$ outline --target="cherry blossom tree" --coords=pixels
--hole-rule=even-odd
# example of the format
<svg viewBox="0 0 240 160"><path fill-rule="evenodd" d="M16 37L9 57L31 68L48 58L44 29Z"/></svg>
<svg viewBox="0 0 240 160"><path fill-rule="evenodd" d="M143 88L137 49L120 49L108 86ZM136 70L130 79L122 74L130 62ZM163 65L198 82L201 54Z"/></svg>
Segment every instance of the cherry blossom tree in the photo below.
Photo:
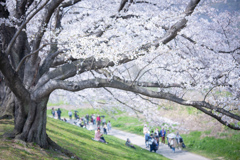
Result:
<svg viewBox="0 0 240 160"><path fill-rule="evenodd" d="M104 91L113 96L118 95L118 90L132 92L142 99L148 99L144 96L168 100L182 105L191 106L203 112L216 119L221 123L233 129L240 129L237 123L240 119L239 112L239 59L239 12L232 13L228 12L220 13L210 5L213 1L187 0L163 1L155 0L146 1L130 0L93 0L89 1L73 0L68 1L60 0L32 0L10 1L1 0L1 15L1 51L0 56L1 86L4 88L1 107L3 115L14 109L15 126L14 131L10 136L29 142L35 142L43 148L51 147L60 149L70 155L73 154L62 149L50 139L46 133L46 105L52 92L59 89L75 92L91 88L104 88ZM205 95L202 99L194 100L190 98L186 99L183 94L190 90L198 90ZM143 113L144 108L136 106L128 106L133 109ZM129 72L132 64L138 67L137 72ZM157 88L157 90L152 90L148 88ZM121 101L115 96L115 100Z"/></svg>

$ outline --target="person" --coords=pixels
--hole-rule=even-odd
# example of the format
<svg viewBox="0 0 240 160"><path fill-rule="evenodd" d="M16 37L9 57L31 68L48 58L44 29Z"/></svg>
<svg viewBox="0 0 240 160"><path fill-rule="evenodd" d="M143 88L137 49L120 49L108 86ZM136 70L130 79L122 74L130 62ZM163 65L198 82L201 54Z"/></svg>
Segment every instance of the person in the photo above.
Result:
<svg viewBox="0 0 240 160"><path fill-rule="evenodd" d="M93 121L93 125L97 124L96 123L96 117L94 113L92 117Z"/></svg>
<svg viewBox="0 0 240 160"><path fill-rule="evenodd" d="M95 131L95 135L94 140L104 143L106 143L107 145L107 143L103 136L101 135L104 135L100 132L100 128L99 128Z"/></svg>
<svg viewBox="0 0 240 160"><path fill-rule="evenodd" d="M177 143L176 138L169 138L170 144L170 149L171 147L174 154L175 152L175 148L177 147Z"/></svg>
<svg viewBox="0 0 240 160"><path fill-rule="evenodd" d="M72 114L71 109L68 113L70 120L72 119Z"/></svg>
<svg viewBox="0 0 240 160"><path fill-rule="evenodd" d="M164 144L165 144L165 140L166 132L163 127L162 130L158 133L160 133L160 138L161 136L162 140L161 142Z"/></svg>
<svg viewBox="0 0 240 160"><path fill-rule="evenodd" d="M107 134L107 124L105 123L103 127L104 131L104 134Z"/></svg>
<svg viewBox="0 0 240 160"><path fill-rule="evenodd" d="M85 115L86 121L87 126L89 122L89 115L87 113L86 117Z"/></svg>
<svg viewBox="0 0 240 160"><path fill-rule="evenodd" d="M152 133L149 139L150 151L151 153L152 151L156 152L157 148L157 142L155 138L154 139L153 135Z"/></svg>
<svg viewBox="0 0 240 160"><path fill-rule="evenodd" d="M59 107L57 111L58 117L58 119L61 120L61 111Z"/></svg>
<svg viewBox="0 0 240 160"><path fill-rule="evenodd" d="M74 115L76 120L79 119L78 114L77 116L77 111L75 111Z"/></svg>
<svg viewBox="0 0 240 160"><path fill-rule="evenodd" d="M99 115L97 117L97 127L100 127L101 121L101 119Z"/></svg>
<svg viewBox="0 0 240 160"><path fill-rule="evenodd" d="M177 132L176 136L177 146L179 150L182 150L182 146L183 140L181 136L180 137L179 132Z"/></svg>
<svg viewBox="0 0 240 160"><path fill-rule="evenodd" d="M82 127L84 127L84 123L83 119L80 119L79 122L80 127L84 128Z"/></svg>
<svg viewBox="0 0 240 160"><path fill-rule="evenodd" d="M91 122L89 122L89 125L88 130L94 130L93 123Z"/></svg>
<svg viewBox="0 0 240 160"><path fill-rule="evenodd" d="M102 123L102 128L106 122L105 118L103 116Z"/></svg>
<svg viewBox="0 0 240 160"><path fill-rule="evenodd" d="M145 135L145 140L146 148L150 147L149 146L149 145L148 141L151 139L149 139L150 135L148 134L151 132L148 131Z"/></svg>
<svg viewBox="0 0 240 160"><path fill-rule="evenodd" d="M159 130L160 129L156 128L154 133L158 135L159 135Z"/></svg>
<svg viewBox="0 0 240 160"><path fill-rule="evenodd" d="M145 135L148 131L147 125L145 124L143 128L143 131L144 137Z"/></svg>
<svg viewBox="0 0 240 160"><path fill-rule="evenodd" d="M169 138L167 137L168 146L170 147ZM167 134L166 137L169 133L169 128L167 131Z"/></svg>
<svg viewBox="0 0 240 160"><path fill-rule="evenodd" d="M51 111L54 119L55 116L55 112L54 108L52 108L52 111Z"/></svg>
<svg viewBox="0 0 240 160"><path fill-rule="evenodd" d="M108 133L109 131L110 133L111 128L111 124L109 120L107 124Z"/></svg>
<svg viewBox="0 0 240 160"><path fill-rule="evenodd" d="M125 144L126 146L136 149L131 142L129 138L127 138L127 140Z"/></svg>
<svg viewBox="0 0 240 160"><path fill-rule="evenodd" d="M157 133L155 131L155 136L154 137L156 138L158 146L159 144L159 137Z"/></svg>

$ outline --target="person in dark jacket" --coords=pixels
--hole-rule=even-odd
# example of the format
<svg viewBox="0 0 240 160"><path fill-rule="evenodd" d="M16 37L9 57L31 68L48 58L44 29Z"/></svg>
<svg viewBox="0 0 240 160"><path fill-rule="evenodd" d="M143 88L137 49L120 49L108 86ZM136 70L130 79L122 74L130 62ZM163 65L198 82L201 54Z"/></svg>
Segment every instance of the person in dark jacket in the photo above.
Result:
<svg viewBox="0 0 240 160"><path fill-rule="evenodd" d="M57 111L58 117L58 119L61 120L61 111L59 107Z"/></svg>
<svg viewBox="0 0 240 160"><path fill-rule="evenodd" d="M125 144L126 146L136 149L130 141L128 137L127 140Z"/></svg>
<svg viewBox="0 0 240 160"><path fill-rule="evenodd" d="M153 135L152 133L149 139L150 148L150 152L154 151L155 153L157 151L158 147L157 141L156 138L153 137Z"/></svg>

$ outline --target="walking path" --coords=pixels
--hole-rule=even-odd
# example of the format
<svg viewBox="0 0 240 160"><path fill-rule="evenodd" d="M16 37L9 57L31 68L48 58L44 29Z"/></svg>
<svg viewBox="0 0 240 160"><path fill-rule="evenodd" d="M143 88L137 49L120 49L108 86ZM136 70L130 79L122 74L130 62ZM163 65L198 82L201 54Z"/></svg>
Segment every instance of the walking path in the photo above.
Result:
<svg viewBox="0 0 240 160"><path fill-rule="evenodd" d="M183 151L176 149L175 153L173 153L171 149L166 145L165 144L161 144L160 143L159 148L156 153L160 154L170 159L177 160L210 160L206 158L189 152L183 150ZM149 150L149 148L146 148L145 144L145 140L143 136L141 136L134 134L122 131L115 129L111 129L111 131L107 134L110 135L111 135L126 141L128 137L132 143L132 144L137 145L142 148L145 149ZM68 123L74 124L73 123L74 120L68 120ZM97 128L95 124L94 126L95 130Z"/></svg>

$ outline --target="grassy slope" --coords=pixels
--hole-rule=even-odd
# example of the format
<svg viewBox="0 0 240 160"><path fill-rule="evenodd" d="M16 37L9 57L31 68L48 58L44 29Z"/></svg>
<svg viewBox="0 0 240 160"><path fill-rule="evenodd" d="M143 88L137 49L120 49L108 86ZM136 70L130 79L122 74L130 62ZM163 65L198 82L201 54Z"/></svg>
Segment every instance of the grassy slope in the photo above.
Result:
<svg viewBox="0 0 240 160"><path fill-rule="evenodd" d="M211 133L211 131L199 132L191 132L190 134L186 135L182 135L183 137L188 150L194 153L196 153L212 159L221 159L221 157L224 157L224 159L232 159L236 160L238 159L240 160L240 132L238 131L234 131L230 129L226 129L226 133L219 133L220 138L210 137L207 136L208 133ZM87 114L91 114L93 113L101 115L106 115L106 121L110 120L113 127L140 135L142 135L143 123L138 120L137 118L125 116L127 115L122 112L120 112L113 114L117 117L117 121L112 118L105 113L97 110L89 109L79 109L78 112L81 117ZM68 111L67 110L63 110L63 115L64 117L68 117L67 113ZM48 112L49 116L50 114L50 109ZM189 113L191 111L187 108ZM202 135L206 135L203 138ZM124 116L119 116L122 114Z"/></svg>
<svg viewBox="0 0 240 160"><path fill-rule="evenodd" d="M125 141L116 138L112 136L104 135L105 139L111 143L105 144L91 140L94 135L94 131L89 131L76 126L71 125L61 121L48 118L47 128L47 132L51 139L58 143L61 146L75 153L84 160L85 159L97 159L101 160L112 159L116 160L129 159L164 159L168 159L160 155L154 153L150 153L148 150L143 150L139 147L135 150L124 145ZM10 131L13 129L13 125L12 121L0 120L0 155L0 159L9 160L14 159L66 159L67 157L56 152L51 150L43 150L37 146L33 144L28 144L25 146L19 143L14 143L10 140L3 140L2 135L5 131Z"/></svg>

